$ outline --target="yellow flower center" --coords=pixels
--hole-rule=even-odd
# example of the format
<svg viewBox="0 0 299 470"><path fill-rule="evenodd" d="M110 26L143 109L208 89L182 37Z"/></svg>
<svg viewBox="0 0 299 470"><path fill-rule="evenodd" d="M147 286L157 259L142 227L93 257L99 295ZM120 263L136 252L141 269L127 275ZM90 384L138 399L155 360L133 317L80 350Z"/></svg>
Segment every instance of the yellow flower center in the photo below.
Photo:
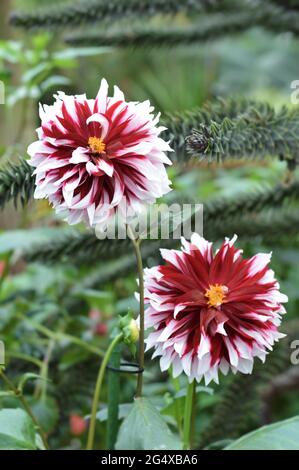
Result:
<svg viewBox="0 0 299 470"><path fill-rule="evenodd" d="M211 307L218 307L224 302L228 289L225 285L215 284L208 287L210 288L206 290L205 295L209 300L208 301L208 306Z"/></svg>
<svg viewBox="0 0 299 470"><path fill-rule="evenodd" d="M106 148L106 146L102 139L101 139L97 137L89 137L88 144L92 152L92 153L99 154L104 153Z"/></svg>

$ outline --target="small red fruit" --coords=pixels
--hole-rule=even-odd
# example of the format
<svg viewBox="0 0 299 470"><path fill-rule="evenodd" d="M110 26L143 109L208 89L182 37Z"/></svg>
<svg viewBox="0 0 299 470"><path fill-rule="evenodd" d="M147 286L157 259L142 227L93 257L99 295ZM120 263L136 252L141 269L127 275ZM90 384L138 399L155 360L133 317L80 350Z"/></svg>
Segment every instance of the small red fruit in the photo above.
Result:
<svg viewBox="0 0 299 470"><path fill-rule="evenodd" d="M95 328L95 334L99 336L106 336L108 332L108 328L106 324L104 323L99 323L101 324L97 324Z"/></svg>
<svg viewBox="0 0 299 470"><path fill-rule="evenodd" d="M5 269L6 265L5 261L0 260L0 276L1 278L3 274Z"/></svg>
<svg viewBox="0 0 299 470"><path fill-rule="evenodd" d="M70 430L71 434L75 436L79 436L84 433L87 427L87 424L83 417L80 417L82 416L76 414L72 414L71 416L70 414L69 424L70 422Z"/></svg>

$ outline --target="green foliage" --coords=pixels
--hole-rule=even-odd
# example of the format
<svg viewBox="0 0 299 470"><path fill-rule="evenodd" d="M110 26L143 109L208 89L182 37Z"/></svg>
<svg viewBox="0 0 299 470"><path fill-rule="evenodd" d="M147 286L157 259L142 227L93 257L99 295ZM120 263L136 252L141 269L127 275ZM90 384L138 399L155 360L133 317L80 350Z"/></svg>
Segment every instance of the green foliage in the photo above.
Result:
<svg viewBox="0 0 299 470"><path fill-rule="evenodd" d="M253 224L256 215L263 211L278 208L283 204L294 201L298 202L299 194L299 183L297 180L288 185L279 185L275 187L241 193L238 198L234 197L218 198L206 202L204 210L204 221L205 233L208 238L217 239L232 234L232 229L238 228L238 233L246 237L248 225L251 231L247 236L259 235L259 224ZM131 265L127 253L132 250L130 240L126 239L122 240L97 239L93 233L85 232L81 233L72 231L52 240L46 244L35 245L24 252L25 258L30 261L56 262L61 260L79 263L105 262L118 256L125 255L123 259L116 261L112 270L115 274L119 269L127 269ZM143 255L147 257L157 251L157 244L153 241L145 243L146 250ZM164 247L173 247L177 245L177 240L170 239L162 242ZM283 231L283 214L277 221ZM294 212L291 217L293 221L298 220ZM260 218L260 224L264 223L262 214ZM244 231L242 232L242 221ZM109 280L109 269L107 275Z"/></svg>
<svg viewBox="0 0 299 470"><path fill-rule="evenodd" d="M21 409L2 409L0 412L0 450L37 450L35 429L31 418Z"/></svg>
<svg viewBox="0 0 299 470"><path fill-rule="evenodd" d="M292 110L283 109L276 113L270 105L249 100L233 98L235 99L217 100L213 103L207 104L203 108L190 112L166 115L162 123L168 128L163 137L168 140L175 151L173 159L182 162L190 160L185 150L185 140L194 128L201 126L201 133L196 132L189 140L189 145L199 158L205 158L209 160L230 158L260 158L270 155L278 155L286 159L296 158L299 145L299 139L296 131L299 120L299 112L296 108ZM32 169L25 160L21 160L21 165L14 164L0 170L0 208L7 202L12 199L16 202L19 197L24 205L34 194L34 180L32 176Z"/></svg>
<svg viewBox="0 0 299 470"><path fill-rule="evenodd" d="M19 164L8 164L4 169L0 169L0 208L3 208L5 204L11 200L12 200L16 206L19 200L23 206L25 204L30 200L33 195L35 186L34 179L32 176L32 169L24 159L22 159Z"/></svg>
<svg viewBox="0 0 299 470"><path fill-rule="evenodd" d="M52 35L46 33L33 36L29 47L21 41L0 41L0 67L6 65L19 65L22 71L21 82L16 86L8 79L5 80L7 90L7 97L6 102L8 106L13 106L20 101L29 99L38 100L48 91L70 85L70 79L60 73L61 68L65 70L76 68L78 57L97 55L103 53L103 49L94 47L84 48L66 48L62 50L52 51L50 46L53 39Z"/></svg>
<svg viewBox="0 0 299 470"><path fill-rule="evenodd" d="M80 46L104 46L140 48L150 48L173 47L183 45L188 45L210 41L229 35L240 33L256 25L255 17L249 12L233 12L228 15L225 13L216 13L208 15L201 15L200 19L190 25L184 27L179 25L158 27L157 25L144 26L137 25L132 28L124 27L120 29L113 29L109 31L83 32L71 34L65 37L66 43L76 47Z"/></svg>
<svg viewBox="0 0 299 470"><path fill-rule="evenodd" d="M193 28L185 30L169 30L161 31L141 28L133 31L131 39L125 31L114 34L104 34L94 37L95 43L103 45L137 45L137 39L140 45L158 45L160 41L168 45L203 41L246 30L255 26L260 26L276 33L291 31L298 36L298 12L287 8L269 1L255 0L250 2L243 0L237 2L233 0L183 0L179 2L175 0L135 0L125 1L113 0L108 3L103 0L91 0L87 3L82 1L77 3L53 9L42 9L38 12L16 12L11 15L11 24L28 29L33 28L42 28L51 29L56 28L77 27L81 25L101 22L110 26L111 22L122 20L138 20L158 15L175 15L181 12L191 15L200 14L200 22ZM84 44L90 44L89 34L82 34L71 43Z"/></svg>
<svg viewBox="0 0 299 470"><path fill-rule="evenodd" d="M265 364L256 363L252 375L237 375L227 386L224 390L220 400L213 411L213 416L209 424L201 434L199 446L201 448L205 447L214 442L224 439L234 439L260 426L265 405L263 392L271 384L271 380L280 373L285 371L290 365L290 342L298 337L299 327L298 321L294 320L293 322L285 323L283 329L284 333L288 333L288 337L279 343L275 348L273 353L269 354Z"/></svg>
<svg viewBox="0 0 299 470"><path fill-rule="evenodd" d="M269 105L262 110L251 109L247 113L241 114L233 119L226 117L220 122L211 121L208 126L204 124L187 139L189 151L193 155L213 161L214 160L220 161L230 158L264 158L268 156L279 156L284 159L297 161L299 146L299 139L297 131L299 122L299 109L283 107L278 113Z"/></svg>
<svg viewBox="0 0 299 470"><path fill-rule="evenodd" d="M145 398L136 398L133 406L129 414L122 424L119 433L118 439L116 443L116 450L170 450L181 449L181 445L180 440L176 436L172 434L159 412L155 408L150 401Z"/></svg>
<svg viewBox="0 0 299 470"><path fill-rule="evenodd" d="M297 0L271 0L275 3L279 5L284 7L286 9L299 9L299 1Z"/></svg>
<svg viewBox="0 0 299 470"><path fill-rule="evenodd" d="M173 0L113 0L108 3L104 0L91 0L87 1L81 1L55 9L44 9L39 12L25 13L20 13L16 12L11 15L11 24L19 27L30 28L43 27L47 28L71 26L72 27L87 23L102 22L109 22L125 18L129 19L131 18L150 17L158 14L175 15L181 12L187 12L191 14L208 10L213 10L221 5L223 2L216 0L180 0L180 2ZM230 3L225 0L225 4Z"/></svg>
<svg viewBox="0 0 299 470"><path fill-rule="evenodd" d="M297 416L290 419L259 428L259 429L250 433L242 437L225 448L225 450L299 450L299 417Z"/></svg>
<svg viewBox="0 0 299 470"><path fill-rule="evenodd" d="M256 26L278 33L289 31L299 35L297 1L220 0L127 0L64 2L57 8L45 1L30 1L34 8L43 2L45 9L13 14L12 23L25 28L71 28L72 34L66 39L77 48L57 49L58 36L35 36L29 47L20 42L5 41L0 43L0 79L8 83L8 104L13 105L22 99L27 110L47 91L60 85L71 85L72 90L91 91L97 86L98 74L120 85L131 99L149 98L162 113L163 123L168 129L163 135L176 151L170 156L176 164L168 170L175 190L165 199L171 202L204 201L204 236L216 241L237 232L247 253L256 253L262 243L276 247L273 263L284 292L291 293L287 317L298 315L298 277L299 183L295 173L298 156L298 110L284 108L277 112L275 107L289 99L289 83L296 75L297 42L289 35L275 38L255 29L236 42L236 34ZM107 347L109 334L116 330L118 313L124 318L129 308L137 316L138 303L132 298L136 287L136 264L129 240L98 240L93 232L65 228L59 221L56 227L35 228L39 215L38 210L33 217L27 212L19 221L21 229L0 234L0 330L7 346L8 373L24 392L37 420L49 435L51 448L80 448L85 441L84 433L72 440L69 419L74 413L84 417L89 413L99 361ZM274 420L298 414L297 400L286 398L289 409L266 402L275 382L289 367L289 341L298 337L299 326L297 321L282 328L290 337L278 344L263 366L256 363L253 375L228 376L216 389L197 386L200 397L194 425L195 443L200 430L200 446L224 448L227 442L264 424L269 418L269 407ZM119 422L124 419L117 443L119 449L180 448L179 438L168 429L180 430L184 404L186 377L182 376L175 383L161 374L156 361L146 360L144 395L151 397L151 403L144 398L131 403L136 387L136 376L109 373L109 385L105 384L103 396L106 403L101 403L98 420L108 419L108 434L103 425L98 427L96 441L101 448L108 437L109 447L113 447ZM32 169L24 159L18 164L11 164L0 171L0 207L12 200L25 204L33 197L34 185ZM177 248L179 240L142 241L142 254L145 266L159 263L159 247ZM2 411L14 412L19 403L9 390L0 393L0 437ZM9 437L27 448L37 448L35 432ZM214 98L214 94L230 95L233 89L258 98L250 100L238 97L220 100ZM106 50L102 46L132 47L142 49L134 52L109 50L108 58L97 56ZM133 358L128 348L124 346L116 355L114 365ZM284 165L276 157L287 162L294 174L282 184ZM54 213L42 213L43 225L56 223ZM144 49L182 45L195 47L157 51ZM100 23L96 30L77 30L77 25ZM232 41L210 42L228 35L234 36ZM17 255L24 255L25 261L39 261L32 265L23 264ZM77 58L96 56L80 66ZM167 115L165 109L191 110ZM207 98L213 101L199 109L194 108ZM186 138L192 134L189 143L193 153L187 153ZM242 445L251 436L245 436L240 443L236 442L231 447ZM11 415L20 432L24 426ZM14 68L21 72L21 80L14 74ZM109 392L115 388L120 390L120 396ZM207 41L210 45L199 48L198 44ZM6 155L13 155L17 152L12 147ZM68 68L68 79L60 72ZM51 102L47 93L42 102ZM248 159L262 160L251 165ZM20 150L24 154L28 139ZM251 189L257 181L260 189ZM223 159L223 167L215 165ZM45 266L54 261L56 266Z"/></svg>

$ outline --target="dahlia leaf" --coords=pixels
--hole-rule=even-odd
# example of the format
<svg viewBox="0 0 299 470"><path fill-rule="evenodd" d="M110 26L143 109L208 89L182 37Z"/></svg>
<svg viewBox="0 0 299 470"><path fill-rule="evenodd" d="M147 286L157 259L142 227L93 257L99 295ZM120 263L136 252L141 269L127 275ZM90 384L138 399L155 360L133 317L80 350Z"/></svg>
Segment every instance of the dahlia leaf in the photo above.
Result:
<svg viewBox="0 0 299 470"><path fill-rule="evenodd" d="M0 450L36 450L36 443L35 441L36 437L33 423L28 415L21 409L2 409L0 412Z"/></svg>
<svg viewBox="0 0 299 470"><path fill-rule="evenodd" d="M172 433L156 408L152 404L150 401L144 398L137 398L128 416L122 423L115 448L118 450L179 450L183 447L178 437Z"/></svg>
<svg viewBox="0 0 299 470"><path fill-rule="evenodd" d="M299 415L290 419L282 421L269 425L265 426L242 437L225 448L225 450L299 450Z"/></svg>
<svg viewBox="0 0 299 470"><path fill-rule="evenodd" d="M50 433L54 430L56 426L59 421L59 409L57 401L52 397L48 396L42 400L31 397L29 401L30 406L32 411L38 422L46 433Z"/></svg>

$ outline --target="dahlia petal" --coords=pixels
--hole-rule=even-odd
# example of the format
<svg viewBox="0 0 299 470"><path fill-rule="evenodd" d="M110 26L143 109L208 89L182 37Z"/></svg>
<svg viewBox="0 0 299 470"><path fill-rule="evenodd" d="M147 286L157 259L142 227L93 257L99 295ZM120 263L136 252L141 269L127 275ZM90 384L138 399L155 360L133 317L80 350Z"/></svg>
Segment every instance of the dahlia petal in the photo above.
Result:
<svg viewBox="0 0 299 470"><path fill-rule="evenodd" d="M206 353L202 358L198 360L198 375L203 375L209 370L211 363L211 357L210 353Z"/></svg>
<svg viewBox="0 0 299 470"><path fill-rule="evenodd" d="M229 370L230 369L229 364L225 359L221 359L219 366L219 368L223 375L227 375L227 374Z"/></svg>
<svg viewBox="0 0 299 470"><path fill-rule="evenodd" d="M191 244L195 245L199 250L204 257L207 256L210 262L211 260L210 256L210 252L212 245L212 244L196 233L193 233L191 237Z"/></svg>
<svg viewBox="0 0 299 470"><path fill-rule="evenodd" d="M120 101L124 101L124 95L122 91L116 86L114 86L114 99Z"/></svg>
<svg viewBox="0 0 299 470"><path fill-rule="evenodd" d="M78 147L72 152L72 156L69 162L74 164L83 163L87 163L89 160L89 150L83 147Z"/></svg>
<svg viewBox="0 0 299 470"><path fill-rule="evenodd" d="M185 350L186 346L186 338L182 338L180 341L176 341L174 344L174 349L180 357L182 355L184 350Z"/></svg>
<svg viewBox="0 0 299 470"><path fill-rule="evenodd" d="M38 154L48 154L50 149L48 145L48 144L45 143L41 141L35 141L28 146L27 151L28 155L31 157L35 157L37 153Z"/></svg>
<svg viewBox="0 0 299 470"><path fill-rule="evenodd" d="M110 124L109 120L107 119L105 115L97 113L91 116L86 120L86 124L95 123L95 122L100 124L101 126L101 134L99 137L104 140L108 133Z"/></svg>
<svg viewBox="0 0 299 470"><path fill-rule="evenodd" d="M172 363L172 369L173 377L175 378L179 376L182 373L183 369L182 363L180 358L176 356L173 360Z"/></svg>
<svg viewBox="0 0 299 470"><path fill-rule="evenodd" d="M161 371L165 371L168 370L171 364L171 352L168 352L160 358L160 363Z"/></svg>
<svg viewBox="0 0 299 470"><path fill-rule="evenodd" d="M230 338L225 337L224 340L229 356L230 362L231 365L237 367L238 365L239 360L237 352L235 348L229 339Z"/></svg>
<svg viewBox="0 0 299 470"><path fill-rule="evenodd" d="M243 373L246 374L250 374L252 373L253 365L253 360L251 359L240 358L238 364L238 370Z"/></svg>
<svg viewBox="0 0 299 470"><path fill-rule="evenodd" d="M250 264L249 269L249 276L253 276L260 271L261 271L270 263L271 259L272 253L261 253L254 256L249 260Z"/></svg>
<svg viewBox="0 0 299 470"><path fill-rule="evenodd" d="M87 211L90 225L92 226L94 221L95 211L95 203L94 203L89 206L88 205Z"/></svg>
<svg viewBox="0 0 299 470"><path fill-rule="evenodd" d="M198 358L202 360L203 356L210 352L210 348L211 344L210 343L210 339L202 333L197 353L198 354Z"/></svg>
<svg viewBox="0 0 299 470"><path fill-rule="evenodd" d="M124 185L119 177L115 176L114 183L115 183L114 188L114 194L111 203L112 206L117 205L119 205L122 198L124 194Z"/></svg>
<svg viewBox="0 0 299 470"><path fill-rule="evenodd" d="M104 160L106 159L99 158L97 161L97 167L107 175L107 176L112 177L112 176L114 172L114 166L111 162Z"/></svg>
<svg viewBox="0 0 299 470"><path fill-rule="evenodd" d="M107 81L103 78L101 82L100 88L96 98L97 108L99 113L103 113L106 111L107 103L108 88L109 88Z"/></svg>
<svg viewBox="0 0 299 470"><path fill-rule="evenodd" d="M216 333L223 334L221 335L227 336L227 332L225 330L224 326L225 322L222 322L218 324L216 328Z"/></svg>
<svg viewBox="0 0 299 470"><path fill-rule="evenodd" d="M194 351L190 351L190 352L182 356L182 363L183 369L186 375L189 376L190 376L191 372L191 359L193 352Z"/></svg>
<svg viewBox="0 0 299 470"><path fill-rule="evenodd" d="M100 168L90 161L88 161L86 165L86 169L87 173L91 176L99 176L103 174L103 173L100 169Z"/></svg>
<svg viewBox="0 0 299 470"><path fill-rule="evenodd" d="M212 367L204 374L205 386L209 385L209 384L212 380L218 384L219 382L218 374L218 370L217 367Z"/></svg>

